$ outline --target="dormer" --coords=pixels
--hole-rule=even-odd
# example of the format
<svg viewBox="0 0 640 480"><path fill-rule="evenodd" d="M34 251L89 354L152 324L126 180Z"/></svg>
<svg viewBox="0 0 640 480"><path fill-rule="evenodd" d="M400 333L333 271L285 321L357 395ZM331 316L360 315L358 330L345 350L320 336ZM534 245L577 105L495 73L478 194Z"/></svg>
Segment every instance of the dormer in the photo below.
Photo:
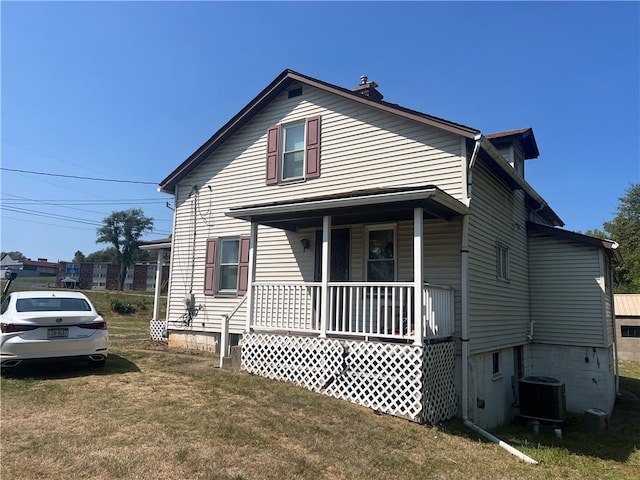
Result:
<svg viewBox="0 0 640 480"><path fill-rule="evenodd" d="M524 178L525 174L524 161L530 159L534 159L539 156L539 152L532 128L521 129L494 133L485 136L512 167L518 173Z"/></svg>

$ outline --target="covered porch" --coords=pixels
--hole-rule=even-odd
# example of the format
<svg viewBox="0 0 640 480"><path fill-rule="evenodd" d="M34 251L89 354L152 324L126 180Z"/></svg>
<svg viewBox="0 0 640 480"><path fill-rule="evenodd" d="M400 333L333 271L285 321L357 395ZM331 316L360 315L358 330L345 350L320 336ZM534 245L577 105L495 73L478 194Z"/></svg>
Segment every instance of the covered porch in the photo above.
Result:
<svg viewBox="0 0 640 480"><path fill-rule="evenodd" d="M468 212L466 206L435 186L398 189L379 189L293 201L241 207L230 210L226 215L251 222L247 263L246 323L241 346L241 368L246 372L281 381L288 381L317 392L421 423L436 423L455 416L458 406L454 377L456 352L455 329L455 286L459 288L461 227L460 218ZM297 247L299 268L307 271L302 280L288 281L256 279L257 258L268 258L274 263L273 256L260 257L257 250L265 245L282 245L258 237L259 224L287 231L289 243L281 252ZM310 248L309 233L314 233L314 265L305 254ZM425 243L438 243L428 254L430 264L425 268ZM354 251L342 247L341 230ZM351 240L357 230L358 242ZM345 259L354 259L347 268ZM425 224L430 227L425 238ZM444 259L437 252L447 252Z"/></svg>
<svg viewBox="0 0 640 480"><path fill-rule="evenodd" d="M246 332L316 336L320 338L334 338L403 343L421 345L453 337L455 326L455 289L450 285L433 284L425 278L424 228L425 220L438 219L448 221L466 214L468 207L436 187L428 186L399 189L377 189L291 201L241 207L227 211L228 216L245 220L251 223L248 254L248 285L246 299ZM381 224L393 222L413 222L412 238L405 238L405 253L410 262L408 281L398 281L394 265L391 279L377 272L384 267L383 262L362 267L365 272L361 281L354 281L335 267L345 252L334 249L332 243L338 241L331 231L355 224ZM293 232L317 230L316 245L317 250L314 281L256 281L256 260L260 242L258 238L258 224ZM394 243L392 257L397 258L399 246Z"/></svg>

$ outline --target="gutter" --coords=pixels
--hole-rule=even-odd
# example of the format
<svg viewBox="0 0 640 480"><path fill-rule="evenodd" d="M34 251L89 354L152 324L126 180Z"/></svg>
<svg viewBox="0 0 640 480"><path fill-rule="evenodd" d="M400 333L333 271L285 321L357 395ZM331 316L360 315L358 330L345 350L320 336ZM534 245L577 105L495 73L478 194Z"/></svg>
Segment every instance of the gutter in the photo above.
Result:
<svg viewBox="0 0 640 480"><path fill-rule="evenodd" d="M532 464L538 464L537 461L528 456L479 427L469 418L469 400L468 396L469 376L468 368L469 358L469 314L468 310L469 296L468 282L469 280L469 247L468 243L469 231L469 216L467 212L463 217L461 248L461 301L462 305L461 318L462 366L462 390L461 394L462 404L462 416L464 425L478 433L487 439L505 449L510 453L527 463ZM469 170L473 168L479 149L482 145L482 140L486 138L480 134L476 136L476 143L469 164ZM467 197L467 206L470 206L471 198Z"/></svg>
<svg viewBox="0 0 640 480"><path fill-rule="evenodd" d="M540 206L538 210L549 209L555 218L554 226L564 226L564 222L551 210L548 204L533 188L526 180L516 173L514 169L509 164L495 148L493 145L483 134L479 133L473 138L482 148L501 168L510 178L513 182L521 187L524 192L536 202Z"/></svg>

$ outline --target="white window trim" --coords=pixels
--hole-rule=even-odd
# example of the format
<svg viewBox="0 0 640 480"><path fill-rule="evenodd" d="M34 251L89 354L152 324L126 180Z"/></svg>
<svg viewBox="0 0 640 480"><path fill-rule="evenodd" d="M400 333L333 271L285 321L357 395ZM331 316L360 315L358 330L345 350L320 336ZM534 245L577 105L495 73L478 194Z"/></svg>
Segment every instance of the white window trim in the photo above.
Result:
<svg viewBox="0 0 640 480"><path fill-rule="evenodd" d="M282 151L280 155L279 162L280 178L278 179L282 182L287 182L303 180L305 179L306 165L306 149L307 135L306 120L303 120L281 125L281 139ZM299 176L285 178L285 155L288 153L297 152L301 150L286 151L286 135L287 129L298 126L302 126L303 132L302 147L301 151L303 156L302 169L302 174Z"/></svg>
<svg viewBox="0 0 640 480"><path fill-rule="evenodd" d="M397 281L398 275L398 255L397 232L397 223L389 223L387 224L383 224L367 225L365 230L365 246L363 258L364 262L364 267L363 278L368 281L369 244L370 231L393 230L393 237L394 253L393 257L394 265L394 279L391 281Z"/></svg>
<svg viewBox="0 0 640 480"><path fill-rule="evenodd" d="M215 288L216 292L223 295L230 294L236 295L237 290L237 284L239 272L240 256L240 236L231 236L229 237L218 237L218 244L215 272L216 277ZM223 263L222 260L223 245L225 241L236 241L238 244L238 257L235 264L227 263ZM224 289L221 287L222 283L222 271L224 266L231 266L234 265L237 267L236 280L236 287Z"/></svg>

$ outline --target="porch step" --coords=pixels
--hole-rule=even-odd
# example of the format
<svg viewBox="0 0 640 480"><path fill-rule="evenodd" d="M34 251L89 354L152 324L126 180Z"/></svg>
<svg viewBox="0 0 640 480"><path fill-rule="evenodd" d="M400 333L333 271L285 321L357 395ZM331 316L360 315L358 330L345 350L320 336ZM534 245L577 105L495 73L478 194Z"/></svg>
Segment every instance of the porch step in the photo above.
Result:
<svg viewBox="0 0 640 480"><path fill-rule="evenodd" d="M241 347L242 346L239 345L231 347L231 351L230 355L223 357L222 369L224 370L239 371L241 368Z"/></svg>

